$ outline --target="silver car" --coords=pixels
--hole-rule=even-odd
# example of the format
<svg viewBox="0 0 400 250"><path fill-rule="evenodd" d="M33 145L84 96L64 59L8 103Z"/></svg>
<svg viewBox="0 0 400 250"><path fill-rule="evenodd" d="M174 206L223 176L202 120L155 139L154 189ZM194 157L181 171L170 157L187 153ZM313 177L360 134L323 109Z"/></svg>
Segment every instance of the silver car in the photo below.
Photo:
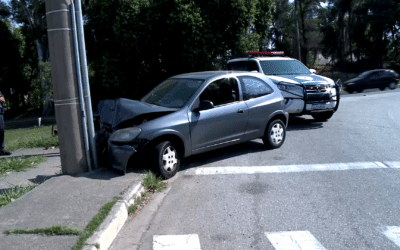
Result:
<svg viewBox="0 0 400 250"><path fill-rule="evenodd" d="M212 71L177 75L166 80L156 87L139 101L126 99L106 100L101 101L98 106L100 121L99 145L105 144L104 150L112 167L125 173L128 163L135 163L138 158L145 159L146 163L150 163L158 173L167 179L175 175L179 169L182 157L186 157L219 148L251 140L260 137L268 148L278 148L284 143L288 121L288 113L284 111L284 98L275 84L266 76L258 73L244 72Z"/></svg>

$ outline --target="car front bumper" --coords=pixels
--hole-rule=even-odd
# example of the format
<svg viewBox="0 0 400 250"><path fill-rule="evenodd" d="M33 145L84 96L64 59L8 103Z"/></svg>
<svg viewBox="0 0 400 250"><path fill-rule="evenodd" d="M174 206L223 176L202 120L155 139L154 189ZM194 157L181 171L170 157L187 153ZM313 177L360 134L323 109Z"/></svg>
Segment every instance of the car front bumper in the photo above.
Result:
<svg viewBox="0 0 400 250"><path fill-rule="evenodd" d="M112 168L116 169L123 172L125 175L128 163L128 162L133 155L137 154L137 150L132 146L128 145L118 145L114 144L109 141L108 142L108 160Z"/></svg>

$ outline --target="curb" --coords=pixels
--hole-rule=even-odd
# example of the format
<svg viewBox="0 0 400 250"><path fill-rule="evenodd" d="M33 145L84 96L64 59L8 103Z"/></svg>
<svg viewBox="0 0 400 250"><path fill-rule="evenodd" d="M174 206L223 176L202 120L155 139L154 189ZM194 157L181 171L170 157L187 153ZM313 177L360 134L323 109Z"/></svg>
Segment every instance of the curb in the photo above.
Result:
<svg viewBox="0 0 400 250"><path fill-rule="evenodd" d="M112 209L98 229L86 242L88 245L83 248L83 250L107 250L111 245L128 218L128 207L134 204L135 198L140 197L145 188L140 183L128 189L128 192L124 195L123 199L119 201L114 205Z"/></svg>

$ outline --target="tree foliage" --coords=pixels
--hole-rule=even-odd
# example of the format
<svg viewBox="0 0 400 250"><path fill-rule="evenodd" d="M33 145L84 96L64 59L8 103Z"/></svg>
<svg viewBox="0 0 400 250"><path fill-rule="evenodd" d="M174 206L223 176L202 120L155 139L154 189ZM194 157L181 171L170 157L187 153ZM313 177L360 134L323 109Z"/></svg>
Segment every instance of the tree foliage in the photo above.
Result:
<svg viewBox="0 0 400 250"><path fill-rule="evenodd" d="M95 73L91 81L96 90L96 96L100 99L124 96L137 99L161 81L170 76L182 73L223 68L228 58L246 55L247 48L258 49L259 43L254 48L254 39L262 40L267 37L271 9L273 5L271 0L225 0L213 1L191 0L160 0L156 1L144 0L139 1L129 0L89 0L86 6L86 15L87 19L86 34L88 53L91 68Z"/></svg>

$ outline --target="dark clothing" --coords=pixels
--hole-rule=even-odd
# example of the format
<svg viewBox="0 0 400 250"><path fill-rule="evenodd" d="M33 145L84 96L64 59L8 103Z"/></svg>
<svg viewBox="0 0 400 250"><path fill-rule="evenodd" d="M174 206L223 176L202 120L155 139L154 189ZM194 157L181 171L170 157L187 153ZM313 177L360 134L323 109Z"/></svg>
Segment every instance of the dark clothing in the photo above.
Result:
<svg viewBox="0 0 400 250"><path fill-rule="evenodd" d="M1 101L0 104L0 150L3 150L5 146L4 143L4 120L3 115L4 113L3 108L1 104ZM0 97L3 97L3 95L0 91Z"/></svg>

